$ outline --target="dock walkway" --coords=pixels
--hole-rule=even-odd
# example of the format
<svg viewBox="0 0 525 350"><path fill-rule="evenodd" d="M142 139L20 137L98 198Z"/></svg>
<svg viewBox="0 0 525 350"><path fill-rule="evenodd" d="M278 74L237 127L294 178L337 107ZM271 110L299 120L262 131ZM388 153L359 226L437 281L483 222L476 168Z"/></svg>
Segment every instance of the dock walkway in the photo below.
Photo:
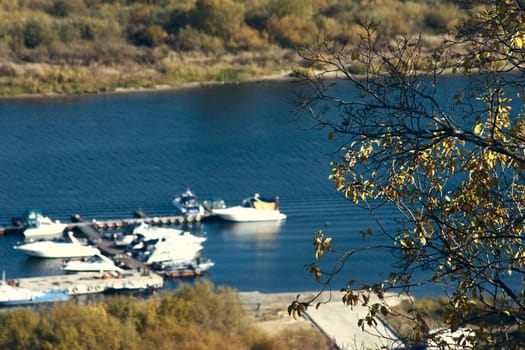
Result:
<svg viewBox="0 0 525 350"><path fill-rule="evenodd" d="M33 290L47 290L64 291L69 295L77 295L101 293L110 291L129 290L146 290L159 289L163 287L163 277L149 271L137 271L131 270L126 271L119 275L113 275L109 273L91 272L38 277L20 278L13 281L21 287Z"/></svg>
<svg viewBox="0 0 525 350"><path fill-rule="evenodd" d="M85 221L73 222L69 223L67 229L70 230L80 226L90 226L97 230L103 230L122 229L130 225L138 224L144 222L153 226L168 225L181 225L195 223L207 218L209 214L198 214L189 216L181 215L163 216L147 217L149 216L118 219L113 219ZM24 230L24 226L6 226L4 227L0 227L0 235L7 234L23 234ZM72 215L76 217L81 217L77 215Z"/></svg>

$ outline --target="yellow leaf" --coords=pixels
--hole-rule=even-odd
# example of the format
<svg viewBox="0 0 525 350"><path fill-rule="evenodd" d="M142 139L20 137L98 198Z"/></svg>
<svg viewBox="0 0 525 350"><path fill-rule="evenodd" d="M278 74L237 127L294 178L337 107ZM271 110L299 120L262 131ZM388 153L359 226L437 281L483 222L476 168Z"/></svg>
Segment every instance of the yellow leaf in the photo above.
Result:
<svg viewBox="0 0 525 350"><path fill-rule="evenodd" d="M516 43L516 47L520 49L523 48L523 38L521 36L517 36L515 39Z"/></svg>
<svg viewBox="0 0 525 350"><path fill-rule="evenodd" d="M474 133L476 134L480 134L482 126L479 122L478 125L477 123L474 129Z"/></svg>

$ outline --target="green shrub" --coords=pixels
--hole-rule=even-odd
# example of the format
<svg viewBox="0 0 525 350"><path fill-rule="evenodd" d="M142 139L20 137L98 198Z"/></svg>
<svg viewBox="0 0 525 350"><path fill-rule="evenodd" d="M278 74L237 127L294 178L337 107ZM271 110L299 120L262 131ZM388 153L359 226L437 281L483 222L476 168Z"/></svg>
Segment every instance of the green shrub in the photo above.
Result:
<svg viewBox="0 0 525 350"><path fill-rule="evenodd" d="M269 46L269 43L266 37L265 37L258 31L252 28L247 26L243 26L239 31L234 34L228 42L227 46L231 49L238 50L252 50L257 51L265 49Z"/></svg>
<svg viewBox="0 0 525 350"><path fill-rule="evenodd" d="M424 22L421 29L431 33L445 33L450 30L453 30L455 25L458 23L461 18L461 12L458 7L452 4L440 4L437 8L433 9L429 9L425 11Z"/></svg>
<svg viewBox="0 0 525 350"><path fill-rule="evenodd" d="M33 310L20 308L21 309L15 309L9 312L0 312L0 348L5 349L31 349L35 344L35 332L39 325L39 318L37 313Z"/></svg>
<svg viewBox="0 0 525 350"><path fill-rule="evenodd" d="M300 18L304 20L309 20L313 16L314 10L314 5L313 0L270 0L269 3L270 10L270 14L279 18L283 18L288 16L292 16Z"/></svg>
<svg viewBox="0 0 525 350"><path fill-rule="evenodd" d="M280 331L271 336L258 330L247 315L238 293L230 288L214 286L209 282L183 285L175 291L164 291L145 299L138 297L122 295L107 297L99 301L84 304L71 301L38 308L23 308L7 309L0 313L0 349L74 349L131 350L154 349L202 350L215 349L221 350L240 349L274 350L300 349L331 349L329 339L313 328Z"/></svg>
<svg viewBox="0 0 525 350"><path fill-rule="evenodd" d="M59 40L65 43L70 43L79 40L81 37L80 27L74 23L68 22L62 22L58 23L54 29L57 33Z"/></svg>
<svg viewBox="0 0 525 350"><path fill-rule="evenodd" d="M244 6L240 3L230 0L197 0L193 16L195 26L204 32L210 35L219 37L226 40L233 36L241 27L244 23Z"/></svg>
<svg viewBox="0 0 525 350"><path fill-rule="evenodd" d="M140 45L144 46L153 47L161 45L165 40L168 36L162 27L157 25L150 26L141 28L135 32L130 33L129 38L135 45Z"/></svg>
<svg viewBox="0 0 525 350"><path fill-rule="evenodd" d="M314 43L317 32L317 28L313 23L294 16L286 16L282 18L271 17L268 22L267 27L270 37L277 43L283 47L289 48L304 47L308 46Z"/></svg>
<svg viewBox="0 0 525 350"><path fill-rule="evenodd" d="M42 44L49 44L52 40L52 33L47 26L37 19L32 19L25 23L22 30L23 40L24 46L28 48L35 48Z"/></svg>
<svg viewBox="0 0 525 350"><path fill-rule="evenodd" d="M51 6L49 8L47 12L52 15L58 17L68 17L72 9L72 5L71 1L61 0L55 0Z"/></svg>
<svg viewBox="0 0 525 350"><path fill-rule="evenodd" d="M224 45L223 40L219 38L205 33L192 27L188 26L180 30L178 34L175 37L175 42L174 44L177 49L183 51L200 51L206 54L220 54L224 52Z"/></svg>

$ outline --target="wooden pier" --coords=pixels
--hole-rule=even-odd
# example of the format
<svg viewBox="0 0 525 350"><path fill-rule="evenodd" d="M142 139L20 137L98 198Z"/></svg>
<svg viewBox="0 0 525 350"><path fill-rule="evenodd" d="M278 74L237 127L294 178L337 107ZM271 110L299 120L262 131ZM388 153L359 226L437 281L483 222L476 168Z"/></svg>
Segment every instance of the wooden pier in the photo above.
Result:
<svg viewBox="0 0 525 350"><path fill-rule="evenodd" d="M207 217L207 214L198 214L189 216L179 215L163 216L147 217L149 216L118 219L110 219L100 220L94 219L90 221L83 221L79 215L72 215L72 217L78 218L79 222L71 222L68 227L68 229L72 229L78 226L86 225L90 225L97 229L108 230L124 229L128 226L138 224L144 222L153 226L174 225L185 225L199 222ZM5 226L0 228L0 235L7 234L23 234L24 228L23 226Z"/></svg>
<svg viewBox="0 0 525 350"><path fill-rule="evenodd" d="M206 217L201 215L187 216L176 215L175 216L150 217L104 220L99 221L97 220L93 220L89 223L95 227L94 228L107 230L112 229L122 229L130 225L139 224L143 222L153 226L172 225L182 225L199 222Z"/></svg>
<svg viewBox="0 0 525 350"><path fill-rule="evenodd" d="M125 253L123 249L114 245L114 242L105 238L97 227L99 227L88 223L79 223L75 225L73 229L81 232L85 237L105 255L110 257L120 266L127 269L141 271L150 271L166 278L182 278L195 277L203 274L199 270L189 269L185 269L168 273L153 271L150 266L147 265L143 262Z"/></svg>

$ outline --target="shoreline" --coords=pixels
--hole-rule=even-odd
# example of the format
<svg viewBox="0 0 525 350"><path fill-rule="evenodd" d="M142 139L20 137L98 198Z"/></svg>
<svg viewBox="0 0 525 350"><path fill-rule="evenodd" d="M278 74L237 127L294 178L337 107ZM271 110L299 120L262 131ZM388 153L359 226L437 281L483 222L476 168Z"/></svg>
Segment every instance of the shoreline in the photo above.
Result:
<svg viewBox="0 0 525 350"><path fill-rule="evenodd" d="M237 81L195 81L169 85L170 84L160 84L153 87L127 88L115 88L115 90L109 91L88 92L75 94L59 93L36 93L34 94L28 93L9 96L0 96L0 101L32 99L61 98L74 97L97 96L126 94L149 93L168 91L179 91L224 85L254 84L268 82L299 81L301 77L295 77L293 69L269 75L256 77ZM340 72L314 72L314 77L320 76L324 79L346 79ZM454 73L451 69L447 69L440 76L450 76L462 73ZM351 74L354 78L359 79L364 78L365 74Z"/></svg>
<svg viewBox="0 0 525 350"><path fill-rule="evenodd" d="M78 97L128 94L145 93L151 93L167 91L179 91L224 85L253 84L267 82L290 81L297 79L292 76L293 71L283 71L283 72L271 75L258 77L237 81L200 81L183 83L170 85L164 84L152 87L130 88L117 88L112 91L101 91L90 93L71 94L59 93L54 93L22 94L10 96L0 96L0 101L15 100L57 98Z"/></svg>

